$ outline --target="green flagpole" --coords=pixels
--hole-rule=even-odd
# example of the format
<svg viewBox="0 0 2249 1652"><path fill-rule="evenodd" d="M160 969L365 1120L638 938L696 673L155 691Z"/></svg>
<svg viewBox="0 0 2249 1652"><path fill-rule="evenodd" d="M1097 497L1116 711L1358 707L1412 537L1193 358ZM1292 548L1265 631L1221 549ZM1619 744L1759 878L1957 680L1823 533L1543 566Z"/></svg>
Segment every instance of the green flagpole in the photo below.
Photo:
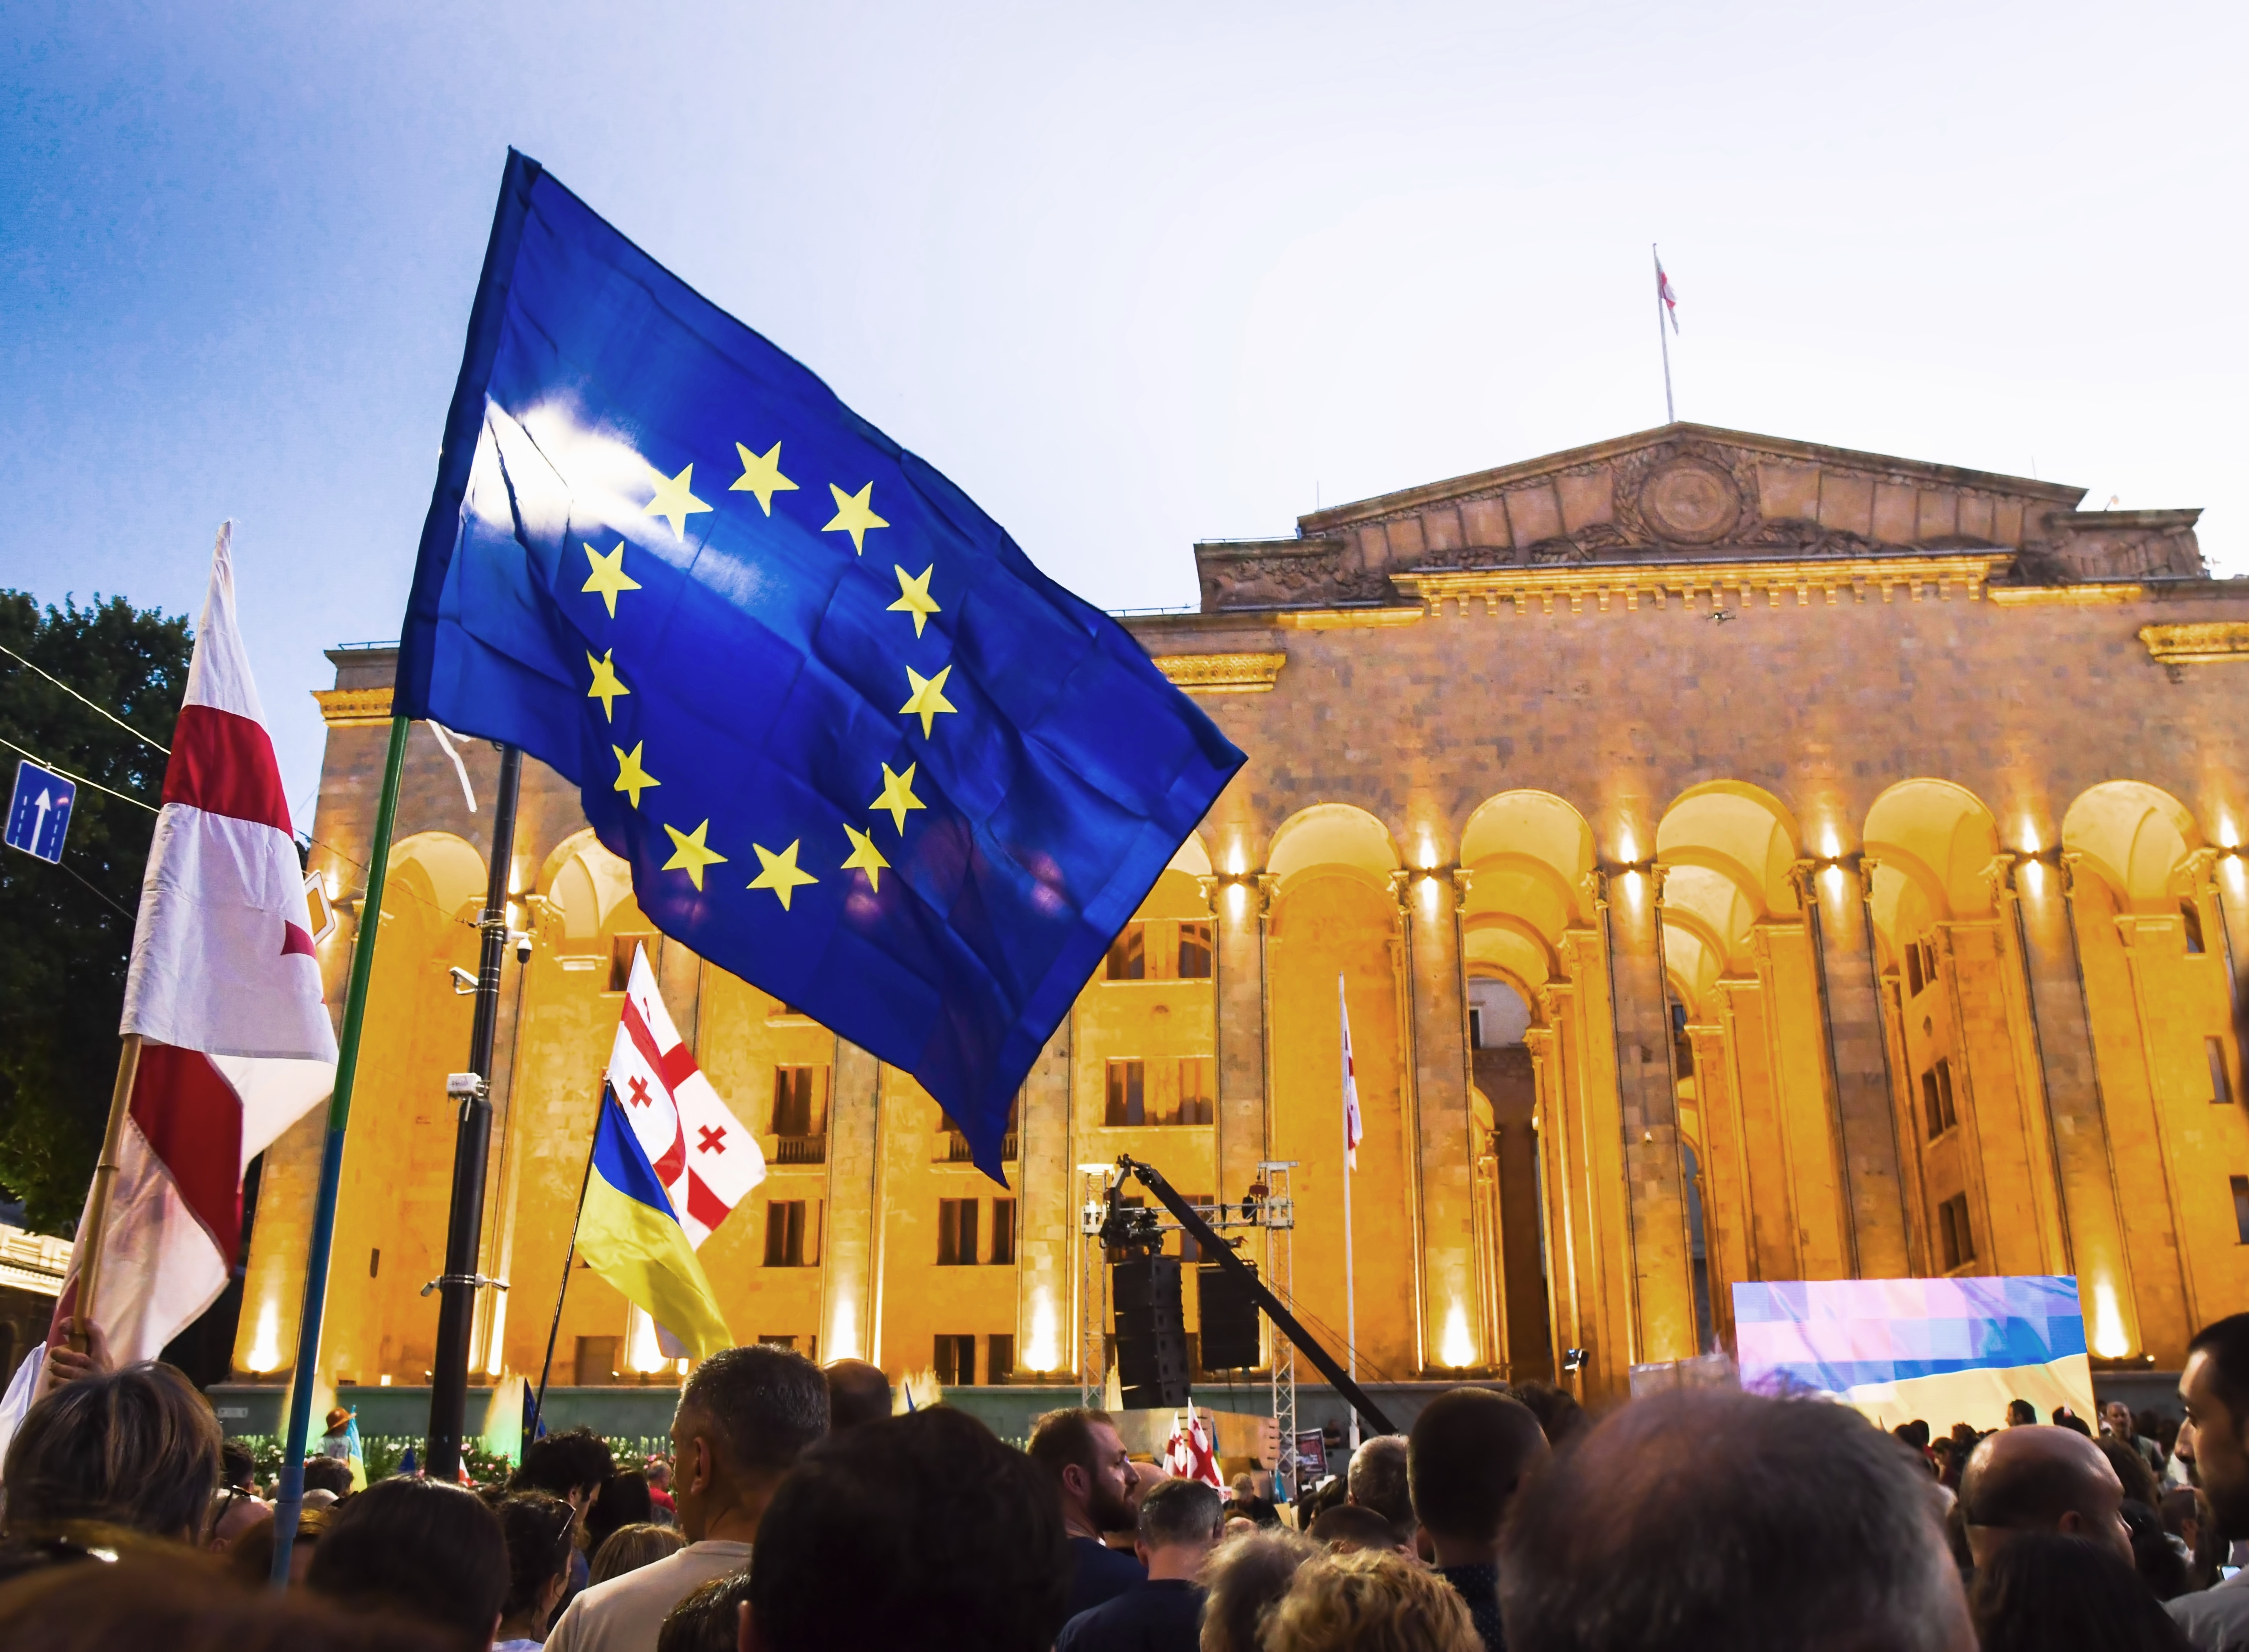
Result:
<svg viewBox="0 0 2249 1652"><path fill-rule="evenodd" d="M383 781L368 867L367 887L357 913L358 926L346 1001L336 1080L330 1103L306 1271L299 1345L292 1381L286 1443L275 1515L272 1581L277 1590L288 1587L291 1553L302 1509L306 1454L346 1135L367 1001L379 933L382 901L409 725L406 716L393 716Z"/></svg>

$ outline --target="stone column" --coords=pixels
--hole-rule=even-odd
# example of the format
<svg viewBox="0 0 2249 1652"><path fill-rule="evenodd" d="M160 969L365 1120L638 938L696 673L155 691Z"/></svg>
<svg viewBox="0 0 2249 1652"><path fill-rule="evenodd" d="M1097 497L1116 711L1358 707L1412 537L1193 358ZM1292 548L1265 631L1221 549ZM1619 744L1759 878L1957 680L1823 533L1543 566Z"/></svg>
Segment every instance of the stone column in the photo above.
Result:
<svg viewBox="0 0 2249 1652"><path fill-rule="evenodd" d="M1816 869L1811 862L1799 862L1794 871L1799 898L1812 923L1838 1141L1847 1253L1852 1276L1864 1278L1907 1278L1911 1271L1900 1173L1895 1104L1874 970L1862 869L1837 863Z"/></svg>
<svg viewBox="0 0 2249 1652"><path fill-rule="evenodd" d="M879 1189L880 1142L879 1065L875 1057L839 1038L836 1041L827 1144L825 1231L823 1237L819 1332L822 1359L877 1358L880 1237Z"/></svg>
<svg viewBox="0 0 2249 1652"><path fill-rule="evenodd" d="M1016 1254L1018 1367L1049 1375L1066 1372L1074 1361L1070 1308L1076 1245L1070 1107L1073 1014L1050 1038L1021 1091L1017 1204L1020 1225Z"/></svg>
<svg viewBox="0 0 2249 1652"><path fill-rule="evenodd" d="M2176 1174L2176 1140L2168 1115L2171 1104L2163 1082L2158 1048L2159 1008L2170 1000L2162 975L2164 960L2180 956L2179 919L2172 915L2149 915L2126 913L2115 916L2132 987L2135 1039L2140 1052L2160 1169L2164 1221L2160 1224L2175 1262L2188 1335L2205 1322L2202 1304L2207 1299L2197 1276L2197 1258L2187 1239ZM2142 1230L2159 1225L2146 1219L2152 1200L2145 1197L2146 1179L2142 1174L2136 1182Z"/></svg>
<svg viewBox="0 0 2249 1652"><path fill-rule="evenodd" d="M2066 1268L2080 1278L2089 1343L2096 1355L2122 1356L2140 1347L2136 1306L2114 1182L2099 1076L2062 871L2027 858L2010 868L2005 891L2012 908L2060 1195Z"/></svg>
<svg viewBox="0 0 2249 1652"><path fill-rule="evenodd" d="M1661 869L1650 874L1631 869L1608 878L1604 913L1607 931L1627 1220L1638 1351L1635 1364L1689 1358L1699 1353L1674 1086L1675 1057L1664 976L1658 911Z"/></svg>
<svg viewBox="0 0 2249 1652"><path fill-rule="evenodd" d="M1210 892L1214 896L1217 1169L1220 1200L1239 1199L1257 1176L1256 1163L1268 1157L1266 941L1275 879L1262 877L1211 879Z"/></svg>
<svg viewBox="0 0 2249 1652"><path fill-rule="evenodd" d="M1475 1245L1472 1122L1468 1094L1466 1033L1467 1009L1453 888L1442 875L1428 872L1411 876L1403 895L1410 1011L1410 1106L1420 1206L1424 1313L1421 1342L1428 1367L1457 1369L1496 1361L1499 1352L1481 1346L1478 1272Z"/></svg>

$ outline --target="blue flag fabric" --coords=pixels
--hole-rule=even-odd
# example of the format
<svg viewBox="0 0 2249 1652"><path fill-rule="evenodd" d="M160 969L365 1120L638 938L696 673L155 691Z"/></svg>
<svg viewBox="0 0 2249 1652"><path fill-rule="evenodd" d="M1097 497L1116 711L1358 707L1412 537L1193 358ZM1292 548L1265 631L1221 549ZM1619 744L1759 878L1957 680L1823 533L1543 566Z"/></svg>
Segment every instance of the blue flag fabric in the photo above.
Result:
<svg viewBox="0 0 2249 1652"><path fill-rule="evenodd" d="M395 709L525 749L575 783L600 840L629 862L641 908L663 931L918 1079L961 1128L980 1168L999 1177L1006 1120L1020 1083L1116 935L1244 758L1116 622L1042 575L1002 530L941 474L856 415L809 370L687 288L523 155L510 153L404 624Z"/></svg>

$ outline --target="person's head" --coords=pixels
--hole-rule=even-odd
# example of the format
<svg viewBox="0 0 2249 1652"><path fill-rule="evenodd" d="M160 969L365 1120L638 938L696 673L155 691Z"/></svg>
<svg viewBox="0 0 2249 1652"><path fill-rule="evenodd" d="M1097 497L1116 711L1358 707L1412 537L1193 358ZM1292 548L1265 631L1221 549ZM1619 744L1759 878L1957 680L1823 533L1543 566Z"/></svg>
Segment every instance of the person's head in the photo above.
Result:
<svg viewBox="0 0 2249 1652"><path fill-rule="evenodd" d="M1371 1509L1348 1505L1329 1508L1317 1514L1310 1525L1308 1535L1331 1553L1351 1553L1361 1550L1398 1550L1400 1546L1389 1520Z"/></svg>
<svg viewBox="0 0 2249 1652"><path fill-rule="evenodd" d="M351 1423L353 1414L350 1410L340 1407L331 1409L325 1418L325 1434L329 1436L340 1436L345 1434Z"/></svg>
<svg viewBox="0 0 2249 1652"><path fill-rule="evenodd" d="M1894 1435L1909 1446L1918 1450L1925 1450L1929 1447L1931 1437L1930 1425L1924 1420L1915 1420L1897 1426L1893 1431Z"/></svg>
<svg viewBox="0 0 2249 1652"><path fill-rule="evenodd" d="M2069 1408L2057 1406L2052 1412L2051 1425L2063 1428L2087 1438L2092 1437L2094 1432L2089 1426Z"/></svg>
<svg viewBox="0 0 2249 1652"><path fill-rule="evenodd" d="M2193 1461L2197 1482L2207 1497L2220 1531L2228 1539L2249 1539L2249 1313L2224 1318L2204 1327L2191 1340L2178 1387L2186 1417L2179 1435L2178 1450Z"/></svg>
<svg viewBox="0 0 2249 1652"><path fill-rule="evenodd" d="M2036 1409L2028 1400L2018 1398L2010 1401L2005 1412L2006 1426L2010 1428L2035 1425L2039 1422Z"/></svg>
<svg viewBox="0 0 2249 1652"><path fill-rule="evenodd" d="M966 1413L941 1406L836 1434L806 1454L775 1492L750 1560L752 1617L745 1652L1046 1652L1064 1621L1071 1559L1052 1482Z"/></svg>
<svg viewBox="0 0 2249 1652"><path fill-rule="evenodd" d="M2129 1406L2120 1401L2110 1401L2101 1408L2101 1416L2105 1425L2113 1436L2128 1442L2136 1438L2137 1434Z"/></svg>
<svg viewBox="0 0 2249 1652"><path fill-rule="evenodd" d="M685 1540L677 1527L643 1521L621 1527L606 1536L590 1557L588 1585L602 1583L661 1559L682 1547Z"/></svg>
<svg viewBox="0 0 2249 1652"><path fill-rule="evenodd" d="M1513 1385L1512 1395L1532 1411L1553 1450L1558 1450L1588 1424L1587 1416L1573 1395L1547 1381L1533 1381Z"/></svg>
<svg viewBox="0 0 2249 1652"><path fill-rule="evenodd" d="M1161 1463L1135 1461L1130 1463L1131 1481L1126 1492L1126 1500L1135 1517L1135 1521L1148 1493L1157 1485L1172 1477L1167 1469ZM1245 1498L1253 1495L1245 1486L1240 1492ZM1236 1477L1247 1482L1247 1475Z"/></svg>
<svg viewBox="0 0 2249 1652"><path fill-rule="evenodd" d="M582 1513L615 1470L613 1454L605 1441L588 1428L576 1428L545 1436L524 1447L521 1464L509 1479L510 1490L542 1491L565 1499Z"/></svg>
<svg viewBox="0 0 2249 1652"><path fill-rule="evenodd" d="M431 1652L431 1638L418 1627L375 1617L357 1618L300 1592L279 1596L265 1587L244 1588L224 1568L155 1544L139 1549L120 1543L114 1560L52 1564L18 1576L0 1589L0 1644L12 1652L99 1652L157 1648L166 1652Z"/></svg>
<svg viewBox="0 0 2249 1652"><path fill-rule="evenodd" d="M271 1586L275 1535L275 1518L270 1512L235 1539L226 1552L226 1570L246 1588L263 1589ZM334 1514L329 1508L302 1508L291 1553L291 1582L293 1587L304 1584L312 1559Z"/></svg>
<svg viewBox="0 0 2249 1652"><path fill-rule="evenodd" d="M750 1580L747 1572L736 1572L705 1583L676 1603L664 1619L657 1635L655 1652L738 1652L741 1609L750 1600Z"/></svg>
<svg viewBox="0 0 2249 1652"><path fill-rule="evenodd" d="M1418 1524L1427 1532L1441 1565L1487 1563L1495 1554L1507 1505L1523 1478L1548 1459L1548 1443L1533 1414L1518 1402L1486 1389L1462 1388L1440 1395L1424 1408L1412 1427L1407 1454L1412 1509Z"/></svg>
<svg viewBox="0 0 2249 1652"><path fill-rule="evenodd" d="M354 1611L388 1612L431 1625L482 1645L493 1634L511 1580L510 1558L499 1520L475 1494L461 1487L428 1479L391 1478L378 1483L338 1507L306 1575L308 1588Z"/></svg>
<svg viewBox="0 0 2249 1652"><path fill-rule="evenodd" d="M574 1512L566 1500L544 1492L516 1492L501 1498L495 1510L507 1554L507 1587L500 1607L504 1638L543 1639L547 1626L568 1585L574 1540Z"/></svg>
<svg viewBox="0 0 2249 1652"><path fill-rule="evenodd" d="M649 1458L644 1472L647 1483L653 1491L670 1492L672 1478L672 1469L669 1459L658 1456Z"/></svg>
<svg viewBox="0 0 2249 1652"><path fill-rule="evenodd" d="M249 1448L238 1441L223 1440L221 1449L221 1484L243 1491L255 1491L255 1457Z"/></svg>
<svg viewBox="0 0 2249 1652"><path fill-rule="evenodd" d="M1200 1634L1200 1652L1262 1652L1263 1626L1268 1614L1286 1593L1297 1569L1323 1553L1316 1542L1284 1529L1249 1530L1226 1538L1207 1558L1200 1577L1207 1590Z"/></svg>
<svg viewBox="0 0 2249 1652"><path fill-rule="evenodd" d="M45 1396L29 1409L9 1446L1 1478L6 1488L4 1529L10 1537L68 1521L100 1521L192 1544L202 1537L219 1478L223 1436L209 1405L182 1373L167 1365L142 1363L80 1379Z"/></svg>
<svg viewBox="0 0 2249 1652"><path fill-rule="evenodd" d="M829 1391L820 1369L802 1355L785 1347L761 1345L724 1349L700 1361L683 1388L671 1432L679 1525L689 1542L701 1541L722 1530L746 1538L753 1533L774 1488L808 1447L829 1431Z"/></svg>
<svg viewBox="0 0 2249 1652"><path fill-rule="evenodd" d="M848 1359L831 1361L822 1371L829 1388L831 1430L840 1430L890 1417L893 1402L891 1383L880 1368L864 1361Z"/></svg>
<svg viewBox="0 0 2249 1652"><path fill-rule="evenodd" d="M2161 1484L2148 1461L2129 1440L2108 1434L2093 1441L2118 1477L2127 1500L2135 1501L2152 1509L2161 1501Z"/></svg>
<svg viewBox="0 0 2249 1652"><path fill-rule="evenodd" d="M1223 1505L1218 1489L1199 1481L1166 1477L1152 1486L1142 1499L1138 1512L1136 1550L1152 1579L1193 1579L1220 1535L1224 1519Z"/></svg>
<svg viewBox="0 0 2249 1652"><path fill-rule="evenodd" d="M1131 1529L1135 1522L1131 1498L1134 1491L1134 1470L1112 1419L1107 1413L1082 1407L1044 1413L1035 1421L1027 1449L1030 1460L1042 1469L1060 1493L1065 1518L1074 1530L1087 1534Z"/></svg>
<svg viewBox="0 0 2249 1652"><path fill-rule="evenodd" d="M1852 1409L1823 1402L1704 1389L1675 1391L1635 1401L1606 1417L1523 1485L1510 1503L1503 1535L1500 1592L1508 1645L1517 1652L1622 1652L1657 1646L1726 1646L1732 1652L1874 1646L1902 1652L1972 1648L1959 1576L1942 1537L1938 1492L1910 1453Z"/></svg>
<svg viewBox="0 0 2249 1652"><path fill-rule="evenodd" d="M645 1474L636 1469L621 1469L605 1482L584 1517L588 1551L596 1551L609 1535L627 1525L651 1521L654 1507Z"/></svg>
<svg viewBox="0 0 2249 1652"><path fill-rule="evenodd" d="M1389 1519L1401 1543L1411 1542L1415 1521L1409 1485L1407 1440L1403 1435L1378 1436L1364 1442L1351 1457L1345 1474L1348 1503L1370 1509Z"/></svg>
<svg viewBox="0 0 2249 1652"><path fill-rule="evenodd" d="M2073 1652L2078 1649L2147 1649L2153 1652L2187 1648L2187 1641L2129 1565L2103 1543L2049 1532L2023 1533L1978 1566L1970 1604L1981 1652Z"/></svg>
<svg viewBox="0 0 2249 1652"><path fill-rule="evenodd" d="M339 1500L353 1494L353 1475L348 1463L341 1459L326 1457L308 1457L303 1463L303 1483L306 1490L325 1491Z"/></svg>
<svg viewBox="0 0 2249 1652"><path fill-rule="evenodd" d="M1319 1557L1299 1569L1266 1622L1263 1652L1482 1652L1482 1645L1461 1595L1436 1574L1396 1553L1379 1551Z"/></svg>
<svg viewBox="0 0 2249 1652"><path fill-rule="evenodd" d="M2019 1532L2044 1531L2085 1538L2101 1543L2129 1565L2130 1536L2119 1511L2125 1493L2118 1476L2099 1448L2082 1434L2053 1426L2029 1425L2001 1430L1987 1437L1970 1458L1959 1494L1969 1543L1979 1567Z"/></svg>

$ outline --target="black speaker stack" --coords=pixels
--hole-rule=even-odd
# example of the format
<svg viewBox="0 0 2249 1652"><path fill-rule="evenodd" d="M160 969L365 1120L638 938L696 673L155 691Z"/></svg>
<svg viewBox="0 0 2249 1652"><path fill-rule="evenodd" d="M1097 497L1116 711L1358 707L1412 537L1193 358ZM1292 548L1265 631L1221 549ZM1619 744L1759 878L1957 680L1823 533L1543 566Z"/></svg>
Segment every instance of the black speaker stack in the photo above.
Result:
<svg viewBox="0 0 2249 1652"><path fill-rule="evenodd" d="M1205 1263L1199 1267L1200 1362L1206 1370L1227 1370L1257 1367L1261 1361L1259 1310L1249 1293L1247 1281L1217 1263Z"/></svg>
<svg viewBox="0 0 2249 1652"><path fill-rule="evenodd" d="M1116 1355L1124 1408L1130 1409L1179 1407L1189 1401L1191 1379L1184 1322L1180 1260L1175 1257L1143 1255L1115 1264L1112 1274Z"/></svg>

